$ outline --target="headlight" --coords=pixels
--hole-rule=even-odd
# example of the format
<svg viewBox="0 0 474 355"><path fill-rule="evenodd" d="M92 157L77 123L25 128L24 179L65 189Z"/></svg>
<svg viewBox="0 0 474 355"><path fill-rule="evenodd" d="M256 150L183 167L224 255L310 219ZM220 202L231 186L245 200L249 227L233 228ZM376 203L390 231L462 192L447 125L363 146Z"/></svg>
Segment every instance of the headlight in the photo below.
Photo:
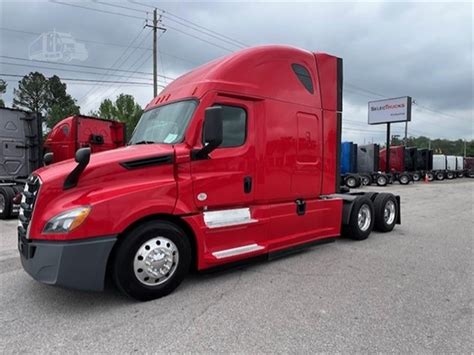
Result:
<svg viewBox="0 0 474 355"><path fill-rule="evenodd" d="M47 222L43 230L43 234L58 233L66 233L70 232L82 224L86 218L89 214L91 209L89 206L84 206L64 212L54 217Z"/></svg>

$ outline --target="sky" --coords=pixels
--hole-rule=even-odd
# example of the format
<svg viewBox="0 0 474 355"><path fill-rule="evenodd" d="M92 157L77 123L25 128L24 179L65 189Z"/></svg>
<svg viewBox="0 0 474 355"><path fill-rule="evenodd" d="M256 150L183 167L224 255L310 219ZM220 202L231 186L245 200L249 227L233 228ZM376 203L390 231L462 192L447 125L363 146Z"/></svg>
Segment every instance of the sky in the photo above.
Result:
<svg viewBox="0 0 474 355"><path fill-rule="evenodd" d="M367 101L410 95L415 101L408 129L409 136L428 136L432 138L474 139L473 96L473 7L471 2L420 2L414 3L382 2L170 2L144 0L117 1L103 0L69 1L65 0L23 1L0 0L0 77L8 82L7 92L3 97L8 107L12 104L13 92L20 77L32 71L39 71L47 76L58 75L67 83L68 92L76 99L84 115L97 108L104 98L114 99L120 93L132 94L143 108L153 97L152 76L152 43L151 28L143 25L151 23L153 7L157 6L165 32L161 33L158 41L160 85L164 86L174 78L206 62L246 47L267 44L283 44L336 55L344 59L344 86L343 139L358 143L383 142L385 138L385 126L367 126ZM41 34L54 32L74 44L74 54L59 53L55 61L44 57ZM404 135L404 123L392 124L392 134Z"/></svg>

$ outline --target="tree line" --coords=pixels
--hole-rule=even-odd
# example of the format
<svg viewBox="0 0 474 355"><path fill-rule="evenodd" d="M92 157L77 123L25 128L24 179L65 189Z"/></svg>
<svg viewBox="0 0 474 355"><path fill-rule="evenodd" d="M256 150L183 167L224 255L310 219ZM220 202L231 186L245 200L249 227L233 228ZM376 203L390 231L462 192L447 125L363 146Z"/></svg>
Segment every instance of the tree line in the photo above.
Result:
<svg viewBox="0 0 474 355"><path fill-rule="evenodd" d="M464 156L464 151L466 147L466 156L474 156L474 140L464 141L460 139L456 140L438 139L431 139L428 137L422 136L417 137L408 137L405 145L408 147L424 148L428 148L433 149L434 154L456 155L460 156ZM392 136L391 145L403 145L403 140L399 139L398 137Z"/></svg>
<svg viewBox="0 0 474 355"><path fill-rule="evenodd" d="M69 116L81 114L80 106L77 104L77 100L67 93L67 85L61 81L59 77L54 75L47 79L41 72L31 72L23 77L18 83L18 87L13 89L14 98L12 107L35 113L41 114L45 119L46 124L50 128L63 119ZM89 112L88 116L97 117L124 122L127 126L127 131L132 133L144 110L135 101L133 95L121 94L114 100L106 99L101 102L98 110ZM7 88L7 84L4 80L0 79L0 95L5 93ZM5 107L5 103L0 96L0 107Z"/></svg>

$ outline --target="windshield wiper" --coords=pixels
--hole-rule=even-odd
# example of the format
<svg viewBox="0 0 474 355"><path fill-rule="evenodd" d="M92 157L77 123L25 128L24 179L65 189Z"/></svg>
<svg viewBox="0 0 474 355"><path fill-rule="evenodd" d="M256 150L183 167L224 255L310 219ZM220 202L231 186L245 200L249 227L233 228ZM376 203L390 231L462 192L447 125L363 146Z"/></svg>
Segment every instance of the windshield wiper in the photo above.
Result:
<svg viewBox="0 0 474 355"><path fill-rule="evenodd" d="M144 144L153 144L157 142L152 141L148 141L142 140L144 141L138 141L140 142L133 143L133 145Z"/></svg>

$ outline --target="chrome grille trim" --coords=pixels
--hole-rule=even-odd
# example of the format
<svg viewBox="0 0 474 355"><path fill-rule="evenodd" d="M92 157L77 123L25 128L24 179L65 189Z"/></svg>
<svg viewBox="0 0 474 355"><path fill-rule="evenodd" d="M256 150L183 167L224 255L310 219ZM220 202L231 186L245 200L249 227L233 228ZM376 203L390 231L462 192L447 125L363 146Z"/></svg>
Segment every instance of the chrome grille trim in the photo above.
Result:
<svg viewBox="0 0 474 355"><path fill-rule="evenodd" d="M18 233L20 237L29 238L30 229L31 225L30 224L32 217L35 203L37 198L39 194L40 188L42 183L40 178L35 175L31 175L26 182L24 188L20 205L18 225Z"/></svg>

